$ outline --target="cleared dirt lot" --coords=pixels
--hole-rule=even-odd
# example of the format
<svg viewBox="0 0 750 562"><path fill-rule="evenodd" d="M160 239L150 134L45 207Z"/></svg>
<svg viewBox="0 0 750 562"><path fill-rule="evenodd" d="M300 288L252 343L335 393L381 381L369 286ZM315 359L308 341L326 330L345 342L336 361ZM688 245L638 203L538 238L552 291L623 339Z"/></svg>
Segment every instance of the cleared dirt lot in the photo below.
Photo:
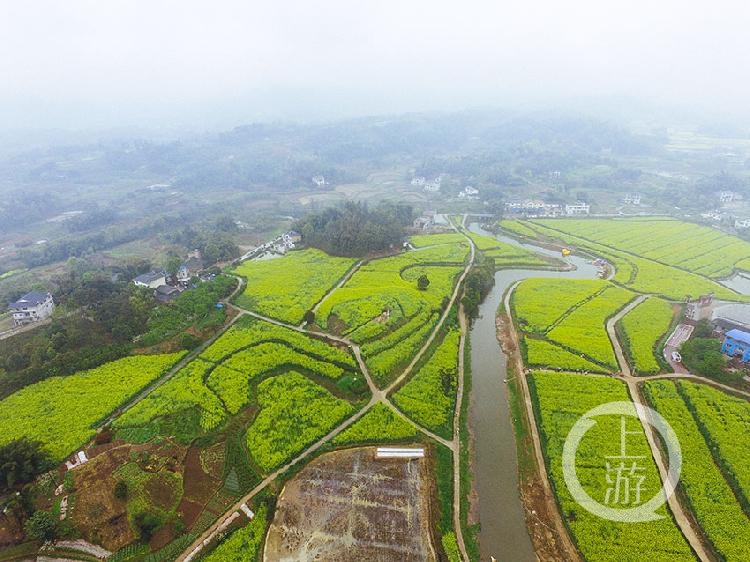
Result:
<svg viewBox="0 0 750 562"><path fill-rule="evenodd" d="M315 460L287 483L281 494L265 545L264 560L269 561L390 561L434 561L436 557L430 533L431 493L432 485L428 460L375 459L375 447L364 447L328 453Z"/></svg>

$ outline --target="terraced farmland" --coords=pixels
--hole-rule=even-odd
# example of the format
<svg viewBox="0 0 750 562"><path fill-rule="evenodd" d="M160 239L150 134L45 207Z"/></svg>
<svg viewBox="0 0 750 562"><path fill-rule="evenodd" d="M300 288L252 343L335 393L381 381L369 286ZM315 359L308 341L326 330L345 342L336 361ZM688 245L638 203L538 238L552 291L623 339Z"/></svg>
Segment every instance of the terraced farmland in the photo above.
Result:
<svg viewBox="0 0 750 562"><path fill-rule="evenodd" d="M363 354L378 384L384 385L395 377L399 369L405 366L421 346L434 327L444 306L444 301L448 299L462 270L467 248L463 245L442 244L363 264L351 278L324 301L318 311L317 322L322 327L345 335L361 345ZM430 282L427 290L419 290L416 280L424 274Z"/></svg>
<svg viewBox="0 0 750 562"><path fill-rule="evenodd" d="M177 439L186 443L200 435L214 430L242 409L258 404L258 390L266 378L276 375L283 378L298 370L311 378L310 384L322 384L351 400L356 400L358 396L351 394L352 388L365 389L361 375L357 376L356 363L348 352L296 331L255 320L243 319L218 339L196 359L116 421L115 426L124 435L141 435L142 440L161 434L168 434L178 428Z"/></svg>

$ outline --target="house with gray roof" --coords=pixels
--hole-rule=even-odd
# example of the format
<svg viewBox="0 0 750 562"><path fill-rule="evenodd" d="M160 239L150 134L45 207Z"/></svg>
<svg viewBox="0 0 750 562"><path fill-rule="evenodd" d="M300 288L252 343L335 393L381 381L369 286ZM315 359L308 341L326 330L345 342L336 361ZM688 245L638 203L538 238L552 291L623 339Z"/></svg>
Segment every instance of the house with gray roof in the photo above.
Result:
<svg viewBox="0 0 750 562"><path fill-rule="evenodd" d="M9 305L9 308L12 313L14 325L19 326L39 321L47 318L51 316L54 310L55 305L51 293L38 292L34 291L27 294Z"/></svg>
<svg viewBox="0 0 750 562"><path fill-rule="evenodd" d="M162 285L166 284L166 275L164 271L156 272L158 271L152 271L148 273L140 275L133 280L133 283L137 286L147 288L155 289Z"/></svg>

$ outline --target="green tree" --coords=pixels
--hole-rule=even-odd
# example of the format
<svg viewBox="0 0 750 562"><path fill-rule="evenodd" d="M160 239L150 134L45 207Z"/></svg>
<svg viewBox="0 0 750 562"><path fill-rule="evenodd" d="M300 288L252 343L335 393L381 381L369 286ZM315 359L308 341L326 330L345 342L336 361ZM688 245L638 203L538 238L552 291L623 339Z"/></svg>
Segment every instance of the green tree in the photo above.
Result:
<svg viewBox="0 0 750 562"><path fill-rule="evenodd" d="M143 511L135 515L134 519L134 523L138 530L141 538L145 542L150 540L153 535L162 523L160 518L154 513L147 511Z"/></svg>
<svg viewBox="0 0 750 562"><path fill-rule="evenodd" d="M34 513L24 524L24 530L31 539L44 541L56 538L58 530L58 524L56 519L53 514L47 511L39 510Z"/></svg>
<svg viewBox="0 0 750 562"><path fill-rule="evenodd" d="M697 321L692 335L695 338L709 338L713 332L713 328L709 320L704 318Z"/></svg>
<svg viewBox="0 0 750 562"><path fill-rule="evenodd" d="M201 342L199 338L189 332L185 332L180 335L180 345L182 349L188 350L192 350L199 346Z"/></svg>
<svg viewBox="0 0 750 562"><path fill-rule="evenodd" d="M0 447L0 491L10 489L17 485L30 482L38 475L51 468L52 462L48 453L44 450L41 442L31 440L25 437L10 442Z"/></svg>
<svg viewBox="0 0 750 562"><path fill-rule="evenodd" d="M426 274L422 274L417 280L417 286L419 290L426 291L430 284L430 282Z"/></svg>
<svg viewBox="0 0 750 562"><path fill-rule="evenodd" d="M309 310L307 311L306 311L303 318L306 324L311 325L315 323L316 317L315 313L313 310Z"/></svg>
<svg viewBox="0 0 750 562"><path fill-rule="evenodd" d="M118 480L115 486L113 491L115 498L121 500L125 500L128 495L128 487L127 483L123 480Z"/></svg>
<svg viewBox="0 0 750 562"><path fill-rule="evenodd" d="M182 263L181 257L177 256L170 256L167 261L166 266L166 271L169 276L173 278L176 276Z"/></svg>
<svg viewBox="0 0 750 562"><path fill-rule="evenodd" d="M721 343L717 340L709 338L692 338L681 345L680 352L685 366L693 373L714 378L721 378L725 373L725 358L721 351Z"/></svg>

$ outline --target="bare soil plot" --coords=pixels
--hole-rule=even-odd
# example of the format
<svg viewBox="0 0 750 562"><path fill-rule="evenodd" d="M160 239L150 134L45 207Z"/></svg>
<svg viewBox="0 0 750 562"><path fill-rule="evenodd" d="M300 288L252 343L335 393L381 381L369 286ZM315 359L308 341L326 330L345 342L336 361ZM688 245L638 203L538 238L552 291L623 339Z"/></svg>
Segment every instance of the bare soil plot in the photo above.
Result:
<svg viewBox="0 0 750 562"><path fill-rule="evenodd" d="M436 555L432 540L430 516L433 511L431 491L434 487L428 459L375 459L375 447L364 447L328 453L315 460L286 484L278 501L275 515L267 536L264 554L265 561L302 561L325 560L329 562L357 560L362 561L435 561Z"/></svg>

